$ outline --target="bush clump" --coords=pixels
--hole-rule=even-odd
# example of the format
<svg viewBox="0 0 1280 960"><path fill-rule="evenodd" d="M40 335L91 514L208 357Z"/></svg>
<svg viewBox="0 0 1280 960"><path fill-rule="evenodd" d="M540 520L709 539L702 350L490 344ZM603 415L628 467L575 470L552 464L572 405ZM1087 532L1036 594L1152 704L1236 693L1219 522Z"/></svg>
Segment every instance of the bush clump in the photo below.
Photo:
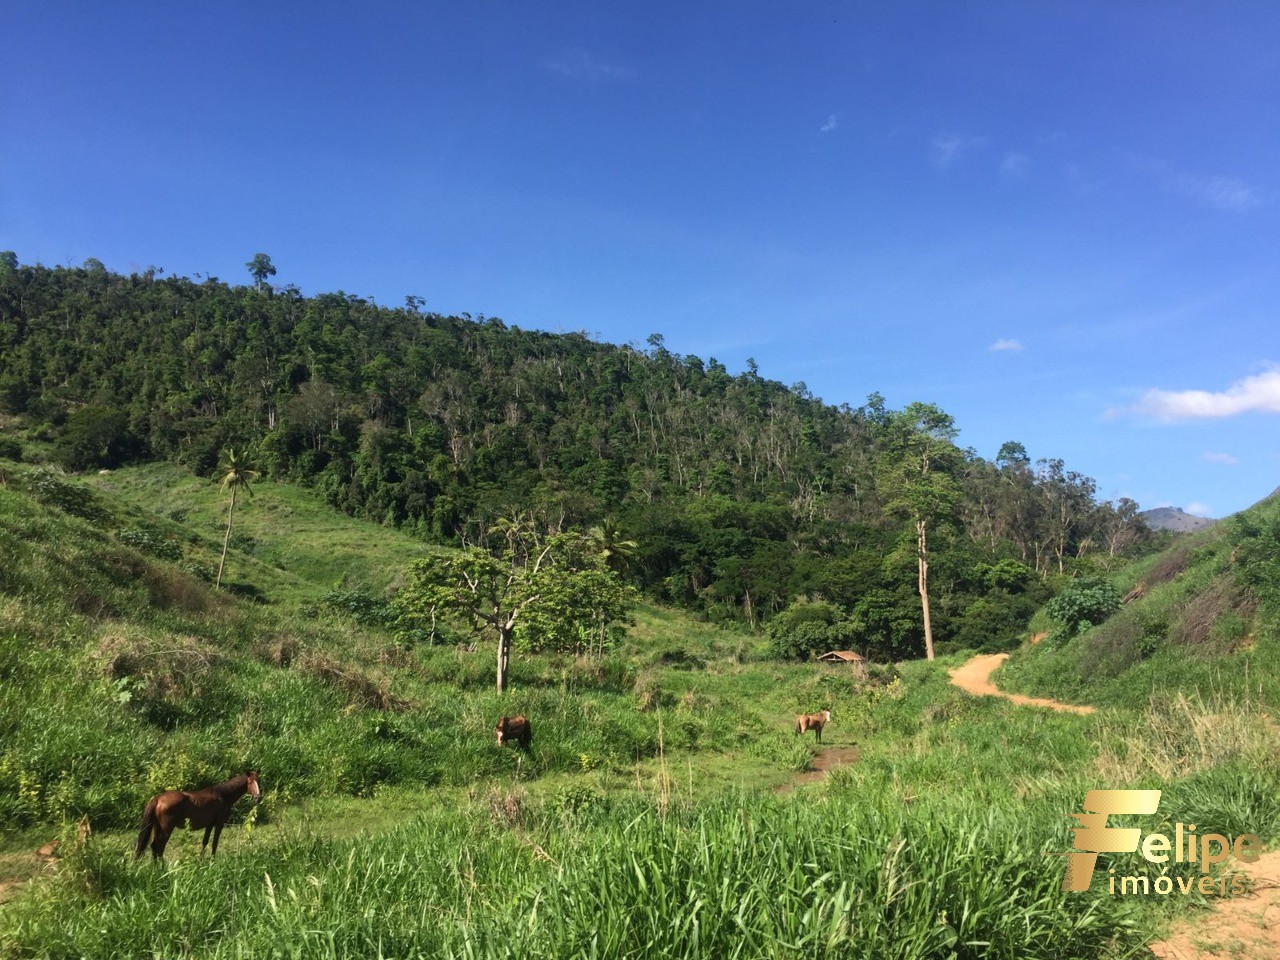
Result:
<svg viewBox="0 0 1280 960"><path fill-rule="evenodd" d="M160 536L151 531L143 529L131 529L122 531L117 535L117 539L122 543L149 555L172 562L180 561L183 555L181 545L173 539Z"/></svg>
<svg viewBox="0 0 1280 960"><path fill-rule="evenodd" d="M1056 597L1049 601L1045 608L1047 614L1058 625L1054 632L1058 638L1069 638L1103 622L1119 610L1122 604L1122 597L1119 591L1110 581L1100 577L1083 577L1073 581Z"/></svg>
<svg viewBox="0 0 1280 960"><path fill-rule="evenodd" d="M81 518L99 527L108 527L111 521L110 515L101 505L93 493L85 487L69 483L49 469L36 469L29 474L26 481L28 490L43 504L59 508L65 512Z"/></svg>
<svg viewBox="0 0 1280 960"><path fill-rule="evenodd" d="M361 590L336 588L327 592L321 599L321 603L328 608L345 612L360 625L390 627L396 618L390 602Z"/></svg>
<svg viewBox="0 0 1280 960"><path fill-rule="evenodd" d="M854 628L835 605L820 601L798 600L769 621L766 627L772 653L776 658L804 660L836 649L848 649L855 639Z"/></svg>

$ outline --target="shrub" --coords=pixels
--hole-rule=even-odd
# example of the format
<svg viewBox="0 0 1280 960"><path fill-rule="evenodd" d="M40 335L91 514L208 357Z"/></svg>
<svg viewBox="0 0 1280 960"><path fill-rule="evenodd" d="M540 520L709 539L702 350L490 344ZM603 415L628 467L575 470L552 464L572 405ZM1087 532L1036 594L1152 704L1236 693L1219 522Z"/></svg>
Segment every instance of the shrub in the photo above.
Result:
<svg viewBox="0 0 1280 960"><path fill-rule="evenodd" d="M201 714L215 714L228 695L225 680L215 673L225 657L213 647L193 637L175 637L159 641L144 637L108 636L98 644L97 654L103 673L112 686L112 696L118 702L136 709L154 724L167 728L199 719Z"/></svg>
<svg viewBox="0 0 1280 960"><path fill-rule="evenodd" d="M99 527L107 527L111 521L111 516L101 505L94 494L87 488L67 482L50 469L36 469L27 476L27 488L41 503L59 508L65 512L80 517Z"/></svg>
<svg viewBox="0 0 1280 960"><path fill-rule="evenodd" d="M1229 536L1234 548L1234 570L1236 577L1241 584L1252 589L1265 601L1272 604L1280 603L1280 513L1263 514L1259 507L1232 519Z"/></svg>
<svg viewBox="0 0 1280 960"><path fill-rule="evenodd" d="M971 602L956 619L949 647L975 649L983 652L1009 650L1016 647L1030 617L1034 612L1034 601L1024 594L1012 594L1005 589L997 588Z"/></svg>
<svg viewBox="0 0 1280 960"><path fill-rule="evenodd" d="M335 588L327 592L321 599L321 603L329 608L341 611L349 615L358 623L363 625L389 627L395 621L395 615L389 602L364 591L359 590Z"/></svg>
<svg viewBox="0 0 1280 960"><path fill-rule="evenodd" d="M182 549L179 543L172 539L160 536L151 531L140 529L123 530L117 535L117 539L122 543L140 551L159 558L173 562L181 560L182 556Z"/></svg>
<svg viewBox="0 0 1280 960"><path fill-rule="evenodd" d="M207 583L213 583L216 576L216 571L212 566L189 560L178 563L179 569L188 575Z"/></svg>
<svg viewBox="0 0 1280 960"><path fill-rule="evenodd" d="M1049 601L1045 608L1047 615L1060 626L1056 632L1063 636L1070 637L1103 622L1120 609L1122 602L1121 594L1110 581L1099 577L1084 577L1073 581L1056 597Z"/></svg>

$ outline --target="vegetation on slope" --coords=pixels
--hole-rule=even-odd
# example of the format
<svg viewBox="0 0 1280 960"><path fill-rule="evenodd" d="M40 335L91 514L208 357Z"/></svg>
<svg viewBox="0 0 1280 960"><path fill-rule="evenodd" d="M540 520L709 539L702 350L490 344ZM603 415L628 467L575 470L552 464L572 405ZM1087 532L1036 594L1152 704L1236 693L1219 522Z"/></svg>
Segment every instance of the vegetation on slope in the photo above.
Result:
<svg viewBox="0 0 1280 960"><path fill-rule="evenodd" d="M492 726L502 712L537 716L534 749L521 768L524 778L591 769L624 769L659 752L703 744L755 753L761 765L804 766L810 748L773 734L786 726L773 718L807 706L801 672L785 668L757 708L719 703L710 677L760 648L753 638L695 624L670 613L641 611L638 636L683 634L682 642L609 649L597 658L521 655L512 661L512 694L500 700L492 691L492 656L453 648L406 647L387 629L351 614L350 597L378 596L423 549L410 538L387 532L348 555L348 589L334 590L334 547L355 544L367 524L336 516L295 489L263 483L244 516L228 562L229 592L217 592L204 579L221 548L214 485L207 482L201 495L180 485L184 524L176 521L165 497L149 493L164 471L154 467L136 471L135 495L170 514L153 514L118 499L109 488L129 481L118 476L103 478L99 492L40 470L14 469L0 495L0 679L0 822L10 825L89 818L97 826L131 822L147 797L164 787L222 778L226 770L255 764L271 772L273 802L332 793L366 795L393 784L464 786L517 766L517 755L494 748ZM660 733L658 707L672 711Z"/></svg>
<svg viewBox="0 0 1280 960"><path fill-rule="evenodd" d="M228 446L247 456L265 478L307 484L342 511L449 546L502 518L528 512L548 531L608 524L636 546L628 573L650 597L697 610L712 619L759 624L803 597L836 607L841 642L881 658L919 655L926 646L917 586L920 546L928 551L930 618L938 649L1012 645L1026 617L1046 597L1051 577L1113 564L1144 538L1135 503L1097 503L1093 481L1049 457L1033 464L1021 444L1007 443L992 462L955 446L955 424L928 403L891 412L874 393L860 409L825 405L800 383L788 388L761 375L755 364L736 376L715 360L676 356L654 335L646 350L524 330L496 320L426 313L416 296L394 310L342 293L304 297L296 290L173 277L19 265L11 255L0 266L0 410L26 417L26 439L52 444L50 455L68 469L90 470L150 459L174 460L209 476Z"/></svg>
<svg viewBox="0 0 1280 960"><path fill-rule="evenodd" d="M1211 704L1225 700L1258 704L1273 711L1280 702L1280 525L1280 499L1273 497L1207 530L1179 539L1164 551L1123 569L1110 587L1115 597L1128 597L1113 615L1079 632L1071 626L1041 622L1049 634L1043 643L1018 651L998 675L1006 688L1086 702L1119 706L1145 702L1151 695L1170 696L1180 692Z"/></svg>

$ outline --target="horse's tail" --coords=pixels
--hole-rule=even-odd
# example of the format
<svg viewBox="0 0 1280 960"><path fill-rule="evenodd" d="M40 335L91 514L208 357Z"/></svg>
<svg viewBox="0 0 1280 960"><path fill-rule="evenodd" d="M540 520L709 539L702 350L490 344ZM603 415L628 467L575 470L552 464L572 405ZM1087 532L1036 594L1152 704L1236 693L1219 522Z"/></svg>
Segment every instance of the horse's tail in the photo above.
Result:
<svg viewBox="0 0 1280 960"><path fill-rule="evenodd" d="M156 815L157 797L150 800L146 806L143 813L140 832L135 847L135 860L143 855L150 840L153 830L156 825Z"/></svg>
<svg viewBox="0 0 1280 960"><path fill-rule="evenodd" d="M800 736L803 732L803 717L797 717L795 725L795 733Z"/></svg>

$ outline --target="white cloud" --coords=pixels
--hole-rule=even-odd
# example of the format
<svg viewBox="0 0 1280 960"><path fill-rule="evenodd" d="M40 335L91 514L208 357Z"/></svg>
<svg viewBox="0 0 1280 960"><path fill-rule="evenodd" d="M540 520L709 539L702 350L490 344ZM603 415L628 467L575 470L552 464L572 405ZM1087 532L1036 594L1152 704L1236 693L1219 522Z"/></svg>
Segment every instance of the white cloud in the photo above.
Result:
<svg viewBox="0 0 1280 960"><path fill-rule="evenodd" d="M988 352L1019 352L1024 349L1023 344L1019 341L1015 339L999 339L989 346Z"/></svg>
<svg viewBox="0 0 1280 960"><path fill-rule="evenodd" d="M1237 176L1221 174L1209 175L1198 175L1176 169L1165 161L1133 157L1132 162L1138 170L1152 176L1163 190L1190 200L1203 206L1227 212L1243 212L1263 205L1269 198L1256 188Z"/></svg>
<svg viewBox="0 0 1280 960"><path fill-rule="evenodd" d="M932 140L932 157L934 165L943 170L948 168L965 153L985 148L987 144L987 138L962 135L953 133L940 133Z"/></svg>
<svg viewBox="0 0 1280 960"><path fill-rule="evenodd" d="M1247 377L1218 392L1199 390L1174 391L1155 389L1147 391L1132 408L1132 412L1168 422L1197 419L1220 419L1252 412L1280 413L1280 367L1254 376Z"/></svg>
<svg viewBox="0 0 1280 960"><path fill-rule="evenodd" d="M1018 152L1008 152L1003 157L1000 170L1003 175L1012 178L1021 178L1026 176L1030 163L1030 158L1025 154Z"/></svg>
<svg viewBox="0 0 1280 960"><path fill-rule="evenodd" d="M1165 184L1167 189L1207 206L1223 211L1240 212L1259 206L1263 201L1258 191L1239 178L1228 176L1217 176L1199 177L1181 172L1166 179Z"/></svg>
<svg viewBox="0 0 1280 960"><path fill-rule="evenodd" d="M1198 502L1190 502L1183 508L1184 512L1196 516L1208 518L1212 513L1212 509L1209 505Z"/></svg>
<svg viewBox="0 0 1280 960"><path fill-rule="evenodd" d="M1240 462L1238 458L1230 454L1219 452L1207 452L1203 454L1202 459L1207 462L1228 465L1236 465Z"/></svg>
<svg viewBox="0 0 1280 960"><path fill-rule="evenodd" d="M558 56L544 58L541 63L544 69L573 79L589 81L623 81L634 80L638 74L631 68L602 61L586 51L579 48L572 48L561 52Z"/></svg>
<svg viewBox="0 0 1280 960"><path fill-rule="evenodd" d="M819 133L829 133L835 130L838 126L838 116L835 114L830 114L824 124L819 129Z"/></svg>

